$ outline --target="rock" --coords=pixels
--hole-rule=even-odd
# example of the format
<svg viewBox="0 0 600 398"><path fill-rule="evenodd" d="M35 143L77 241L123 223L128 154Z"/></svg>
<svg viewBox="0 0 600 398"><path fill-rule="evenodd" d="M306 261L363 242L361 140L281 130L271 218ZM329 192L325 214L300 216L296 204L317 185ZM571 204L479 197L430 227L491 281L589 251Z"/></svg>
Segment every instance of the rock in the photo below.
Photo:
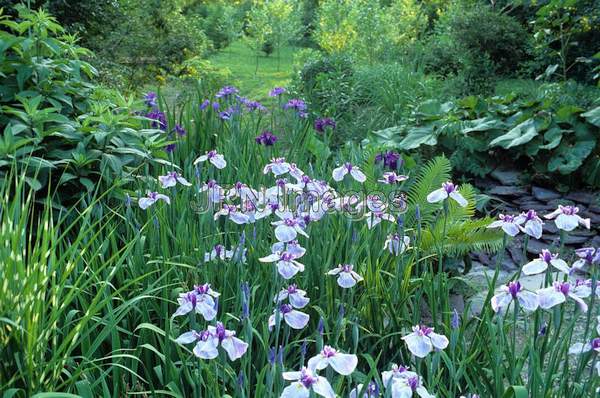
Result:
<svg viewBox="0 0 600 398"><path fill-rule="evenodd" d="M600 205L595 204L591 204L588 209L590 211L595 213L600 214Z"/></svg>
<svg viewBox="0 0 600 398"><path fill-rule="evenodd" d="M589 192L578 191L570 193L564 198L578 203L582 203L588 205L592 204L597 203L598 199L598 196Z"/></svg>
<svg viewBox="0 0 600 398"><path fill-rule="evenodd" d="M509 255L512 260L517 266L525 263L527 259L524 257L523 252L520 245L519 246L515 245L510 245L507 250Z"/></svg>
<svg viewBox="0 0 600 398"><path fill-rule="evenodd" d="M450 308L455 309L460 314L464 313L465 304L463 295L459 294L451 294L449 297L449 302Z"/></svg>
<svg viewBox="0 0 600 398"><path fill-rule="evenodd" d="M555 224L556 223L552 220L545 220L542 228L544 233L557 234L559 233L559 231Z"/></svg>
<svg viewBox="0 0 600 398"><path fill-rule="evenodd" d="M500 268L501 270L509 272L517 270L518 268L517 264L513 260L510 251L505 251L500 264ZM491 258L490 264L487 265L491 268L494 268L498 260L497 255L498 257L498 253Z"/></svg>
<svg viewBox="0 0 600 398"><path fill-rule="evenodd" d="M491 177L492 177L504 185L517 185L519 182L519 178L520 174L516 171L502 170L495 170L490 173Z"/></svg>
<svg viewBox="0 0 600 398"><path fill-rule="evenodd" d="M585 236L568 234L565 238L565 245L580 245L586 242L590 239L589 236ZM560 235L544 235L544 239L550 243L548 244L556 247L560 247Z"/></svg>
<svg viewBox="0 0 600 398"><path fill-rule="evenodd" d="M537 255L537 254L541 253L542 249L546 249L548 248L548 244L538 241L539 240L530 239L528 243L527 250L527 252L533 254Z"/></svg>
<svg viewBox="0 0 600 398"><path fill-rule="evenodd" d="M518 197L523 196L527 194L527 192L524 188L516 186L496 186L489 190L487 194L501 196Z"/></svg>
<svg viewBox="0 0 600 398"><path fill-rule="evenodd" d="M590 218L590 219L592 226L594 226L598 227L600 224L600 214L592 213L593 212L588 212L583 215L580 215L585 218Z"/></svg>
<svg viewBox="0 0 600 398"><path fill-rule="evenodd" d="M554 199L558 199L562 197L561 196L560 194L554 191L539 187L535 186L532 186L532 193L535 198L541 201L546 202Z"/></svg>

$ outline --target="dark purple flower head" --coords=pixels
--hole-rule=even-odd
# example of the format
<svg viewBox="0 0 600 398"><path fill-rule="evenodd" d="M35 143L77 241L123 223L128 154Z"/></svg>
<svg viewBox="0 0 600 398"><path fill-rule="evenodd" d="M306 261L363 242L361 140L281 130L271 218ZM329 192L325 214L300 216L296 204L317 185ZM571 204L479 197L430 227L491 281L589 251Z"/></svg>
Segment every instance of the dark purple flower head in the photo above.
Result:
<svg viewBox="0 0 600 398"><path fill-rule="evenodd" d="M535 210L531 209L525 213L525 221L528 221L535 220L539 219Z"/></svg>
<svg viewBox="0 0 600 398"><path fill-rule="evenodd" d="M181 137L186 135L186 131L181 125L177 124L175 124L174 130L177 134L177 135Z"/></svg>
<svg viewBox="0 0 600 398"><path fill-rule="evenodd" d="M276 353L275 354L275 349L274 347L270 347L269 349L268 358L268 362L272 365L274 365L275 361Z"/></svg>
<svg viewBox="0 0 600 398"><path fill-rule="evenodd" d="M199 105L199 109L202 111L206 109L207 109L210 104L210 100L206 99Z"/></svg>
<svg viewBox="0 0 600 398"><path fill-rule="evenodd" d="M380 393L379 386L375 381L370 381L367 387L366 393L367 397L372 398L379 397Z"/></svg>
<svg viewBox="0 0 600 398"><path fill-rule="evenodd" d="M328 345L325 345L322 350L321 353L322 356L326 358L329 358L334 356L338 353L337 352L335 349Z"/></svg>
<svg viewBox="0 0 600 398"><path fill-rule="evenodd" d="M289 294L293 294L297 292L297 286L296 284L292 284L287 287L287 291Z"/></svg>
<svg viewBox="0 0 600 398"><path fill-rule="evenodd" d="M174 152L176 148L176 144L174 143L172 143L165 146L165 151L168 153L172 153Z"/></svg>
<svg viewBox="0 0 600 398"><path fill-rule="evenodd" d="M297 111L301 113L301 112L305 112L307 108L306 104L303 100L299 99L290 99L287 103L283 105L283 108L287 110L292 109Z"/></svg>
<svg viewBox="0 0 600 398"><path fill-rule="evenodd" d="M310 389L312 385L316 383L317 382L317 378L312 375L306 368L303 368L301 372L300 381L303 385L305 388Z"/></svg>
<svg viewBox="0 0 600 398"><path fill-rule="evenodd" d="M166 115L162 112L156 109L153 109L153 110L147 113L146 116L149 119L151 119L151 124L152 128L157 129L166 130L167 124L166 119Z"/></svg>
<svg viewBox="0 0 600 398"><path fill-rule="evenodd" d="M443 189L449 194L456 191L456 189L455 185L451 182L443 182L442 185Z"/></svg>
<svg viewBox="0 0 600 398"><path fill-rule="evenodd" d="M578 257L584 260L587 264L591 265L592 264L599 264L600 262L600 249L596 249L591 247L588 247L584 248L576 249L575 252Z"/></svg>
<svg viewBox="0 0 600 398"><path fill-rule="evenodd" d="M598 338L594 338L591 342L591 345L593 350L597 350L600 349L600 337L596 337Z"/></svg>
<svg viewBox="0 0 600 398"><path fill-rule="evenodd" d="M427 336L433 332L433 328L427 327L428 326L417 325L416 328L413 329L416 333L422 336Z"/></svg>
<svg viewBox="0 0 600 398"><path fill-rule="evenodd" d="M553 287L554 285L555 290L561 293L566 296L569 294L570 288L571 287L569 283L570 282L554 282Z"/></svg>
<svg viewBox="0 0 600 398"><path fill-rule="evenodd" d="M208 283L201 285L196 285L194 286L194 290L197 294L202 295L208 293L208 292L210 289L210 284Z"/></svg>
<svg viewBox="0 0 600 398"><path fill-rule="evenodd" d="M336 128L336 123L333 119L326 117L324 118L319 118L315 120L314 127L316 131L320 133L324 133L326 128L330 127L332 130Z"/></svg>
<svg viewBox="0 0 600 398"><path fill-rule="evenodd" d="M515 281L517 282L509 282L507 286L508 286L508 290L512 297L516 299L517 295L522 289L521 285L519 281Z"/></svg>
<svg viewBox="0 0 600 398"><path fill-rule="evenodd" d="M157 105L157 100L158 98L156 93L151 91L151 92L146 93L144 96L144 101L147 106L152 108L156 108L158 104Z"/></svg>
<svg viewBox="0 0 600 398"><path fill-rule="evenodd" d="M419 380L418 376L412 376L407 379L407 383L410 388L414 391L419 387Z"/></svg>
<svg viewBox="0 0 600 398"><path fill-rule="evenodd" d="M289 304L283 304L280 306L280 310L282 314L286 314L291 312L293 309L291 305Z"/></svg>
<svg viewBox="0 0 600 398"><path fill-rule="evenodd" d="M275 87L269 92L269 96L272 97L276 97L281 95L285 93L286 91L286 89L282 87Z"/></svg>
<svg viewBox="0 0 600 398"><path fill-rule="evenodd" d="M301 353L303 357L306 355L308 347L308 342L305 337L301 346Z"/></svg>
<svg viewBox="0 0 600 398"><path fill-rule="evenodd" d="M543 261L547 263L550 263L550 261L557 258L558 256L558 254L554 254L554 256L549 250L545 249L542 249L542 252L540 253L539 258Z"/></svg>
<svg viewBox="0 0 600 398"><path fill-rule="evenodd" d="M246 106L247 110L251 112L254 111L258 111L263 112L267 110L268 109L264 106L258 101L252 101L248 100L243 104Z"/></svg>
<svg viewBox="0 0 600 398"><path fill-rule="evenodd" d="M223 341L227 335L227 331L224 326L221 322L217 322L216 325L215 336L218 337L219 341Z"/></svg>
<svg viewBox="0 0 600 398"><path fill-rule="evenodd" d="M460 326L460 317L456 309L456 307L453 311L451 321L451 325L452 329L458 329Z"/></svg>
<svg viewBox="0 0 600 398"><path fill-rule="evenodd" d="M396 170L402 165L403 161L399 153L392 151L385 151L387 152L380 153L376 155L375 160L376 163L383 163L384 168L392 170Z"/></svg>
<svg viewBox="0 0 600 398"><path fill-rule="evenodd" d="M319 320L317 328L318 333L322 336L324 333L324 319L321 317Z"/></svg>
<svg viewBox="0 0 600 398"><path fill-rule="evenodd" d="M239 90L235 87L231 86L224 86L224 87L220 89L218 93L214 96L217 98L225 98L225 99L233 95L239 94Z"/></svg>
<svg viewBox="0 0 600 398"><path fill-rule="evenodd" d="M213 110L216 111L220 108L220 104L217 102L213 102L212 105Z"/></svg>
<svg viewBox="0 0 600 398"><path fill-rule="evenodd" d="M192 308L196 308L197 300L198 297L197 296L194 292L188 292L187 294L186 292L185 299L186 299L192 304Z"/></svg>
<svg viewBox="0 0 600 398"><path fill-rule="evenodd" d="M278 138L278 137L271 132L272 131L264 130L260 135L255 138L256 143L260 145L268 146L272 146L277 142Z"/></svg>
<svg viewBox="0 0 600 398"><path fill-rule="evenodd" d="M221 120L230 120L233 116L235 113L235 109L232 107L230 107L224 111L219 112L219 116Z"/></svg>

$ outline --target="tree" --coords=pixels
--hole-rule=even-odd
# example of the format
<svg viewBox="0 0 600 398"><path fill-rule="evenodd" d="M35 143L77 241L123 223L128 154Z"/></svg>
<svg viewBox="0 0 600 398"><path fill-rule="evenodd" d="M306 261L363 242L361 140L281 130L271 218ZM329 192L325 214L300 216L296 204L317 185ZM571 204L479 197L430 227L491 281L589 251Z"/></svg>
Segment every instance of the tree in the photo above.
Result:
<svg viewBox="0 0 600 398"><path fill-rule="evenodd" d="M286 44L300 32L300 22L301 12L297 3L290 0L265 0L261 1L255 1L248 15L248 27L247 31L250 38L251 47L257 52L257 70L258 68L258 53L267 41L272 44L277 53L278 65L278 71L280 66L281 50L282 46Z"/></svg>

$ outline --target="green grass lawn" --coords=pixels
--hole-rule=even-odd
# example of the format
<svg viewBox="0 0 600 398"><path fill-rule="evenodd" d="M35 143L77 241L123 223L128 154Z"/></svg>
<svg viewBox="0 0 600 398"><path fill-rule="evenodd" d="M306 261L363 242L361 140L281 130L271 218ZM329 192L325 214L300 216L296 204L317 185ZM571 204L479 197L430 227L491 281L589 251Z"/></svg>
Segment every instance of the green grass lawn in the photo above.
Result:
<svg viewBox="0 0 600 398"><path fill-rule="evenodd" d="M279 70L276 52L267 57L261 51L258 61L258 72L256 72L256 56L253 50L248 47L245 43L238 41L225 48L209 58L210 62L216 67L221 68L227 68L231 71L232 81L231 83L239 88L241 94L249 98L259 100L267 98L269 90L276 86L286 86L291 78L294 53L298 49L294 47L284 47L281 49Z"/></svg>

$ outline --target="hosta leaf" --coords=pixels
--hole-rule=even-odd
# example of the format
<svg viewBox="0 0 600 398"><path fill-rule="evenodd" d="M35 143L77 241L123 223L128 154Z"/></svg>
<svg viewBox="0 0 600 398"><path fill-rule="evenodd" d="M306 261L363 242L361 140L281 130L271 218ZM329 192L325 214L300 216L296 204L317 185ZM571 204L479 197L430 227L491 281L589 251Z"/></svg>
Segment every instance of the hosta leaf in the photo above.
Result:
<svg viewBox="0 0 600 398"><path fill-rule="evenodd" d="M590 123L598 127L600 127L600 106L597 107L582 114L580 115L583 116Z"/></svg>
<svg viewBox="0 0 600 398"><path fill-rule="evenodd" d="M413 149L417 148L422 145L428 145L432 146L437 144L437 138L435 133L434 126L430 125L429 126L417 127L412 128L408 130L406 137L399 143L400 147L405 150Z"/></svg>
<svg viewBox="0 0 600 398"><path fill-rule="evenodd" d="M538 133L536 126L535 120L530 118L519 124L512 129L507 133L497 138L490 142L490 146L500 146L506 149L524 144L532 140Z"/></svg>
<svg viewBox="0 0 600 398"><path fill-rule="evenodd" d="M466 128L461 131L464 133L486 131L496 129L500 129L505 128L505 124L500 120L493 117L488 116L483 118L473 120L468 122L471 127Z"/></svg>
<svg viewBox="0 0 600 398"><path fill-rule="evenodd" d="M596 141L594 140L588 140L584 141L578 141L574 146L564 145L560 146L548 163L548 170L553 172L557 171L563 174L568 174L573 172L578 169L594 148Z"/></svg>
<svg viewBox="0 0 600 398"><path fill-rule="evenodd" d="M564 131L558 126L552 127L544 133L544 142L547 142L547 144L541 145L538 149L546 149L548 150L556 148L561 142Z"/></svg>

